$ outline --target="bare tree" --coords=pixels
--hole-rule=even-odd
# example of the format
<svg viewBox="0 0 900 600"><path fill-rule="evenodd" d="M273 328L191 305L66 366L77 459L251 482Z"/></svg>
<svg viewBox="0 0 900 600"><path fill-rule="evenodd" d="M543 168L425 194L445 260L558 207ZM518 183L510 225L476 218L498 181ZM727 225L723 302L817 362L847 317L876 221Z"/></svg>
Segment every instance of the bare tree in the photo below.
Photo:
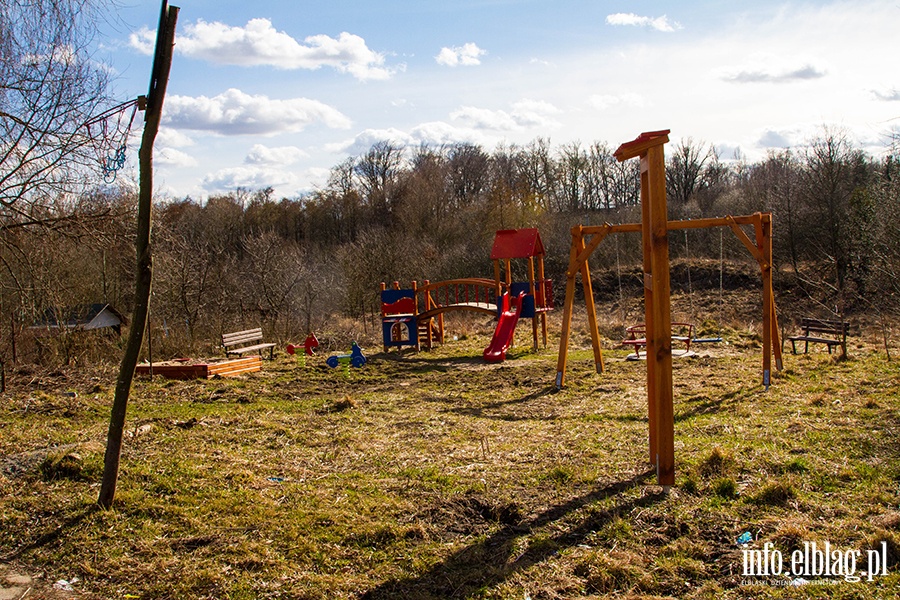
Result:
<svg viewBox="0 0 900 600"><path fill-rule="evenodd" d="M68 193L82 191L96 179L96 153L85 124L109 107L106 94L108 80L106 71L90 58L89 52L100 10L108 3L104 0L0 0L0 206L6 219L16 216L19 222L41 221L40 208L49 205Z"/></svg>
<svg viewBox="0 0 900 600"><path fill-rule="evenodd" d="M684 206L704 185L704 175L710 164L718 162L714 147L695 143L693 139L689 138L674 146L667 159L666 174L667 194L671 203L677 206Z"/></svg>
<svg viewBox="0 0 900 600"><path fill-rule="evenodd" d="M391 215L393 207L393 186L403 161L403 147L388 141L382 141L373 145L367 153L356 162L355 171L359 179L363 192L373 213L376 222L386 225L391 224Z"/></svg>
<svg viewBox="0 0 900 600"><path fill-rule="evenodd" d="M851 231L855 208L854 195L865 187L870 170L863 152L853 147L845 131L826 129L821 136L812 140L803 157L802 192L808 213L811 246L816 251L818 260L827 259L833 267L836 287L840 295L844 292L847 279L854 268L853 245L855 232Z"/></svg>

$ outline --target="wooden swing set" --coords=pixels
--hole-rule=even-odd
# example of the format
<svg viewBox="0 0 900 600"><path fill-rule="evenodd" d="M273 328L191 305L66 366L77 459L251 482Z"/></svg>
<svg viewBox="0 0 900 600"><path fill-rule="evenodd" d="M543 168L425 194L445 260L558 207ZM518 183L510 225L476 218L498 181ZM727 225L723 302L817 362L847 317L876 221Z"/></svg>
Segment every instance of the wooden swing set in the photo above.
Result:
<svg viewBox="0 0 900 600"><path fill-rule="evenodd" d="M577 274L581 274L596 371L602 373L604 368L588 259L610 233L638 232L642 235L649 435L649 459L656 467L658 485L674 486L674 428L672 358L672 335L668 235L669 231L718 227L729 227L759 264L762 278L763 384L767 390L770 384L772 356L778 371L782 369L781 349L772 282L772 213L690 220L668 221L667 216L664 144L668 142L668 130L641 133L635 140L621 145L614 154L618 162L640 157L642 223L573 227L556 381L556 387L561 388L564 383ZM753 240L742 227L753 226Z"/></svg>

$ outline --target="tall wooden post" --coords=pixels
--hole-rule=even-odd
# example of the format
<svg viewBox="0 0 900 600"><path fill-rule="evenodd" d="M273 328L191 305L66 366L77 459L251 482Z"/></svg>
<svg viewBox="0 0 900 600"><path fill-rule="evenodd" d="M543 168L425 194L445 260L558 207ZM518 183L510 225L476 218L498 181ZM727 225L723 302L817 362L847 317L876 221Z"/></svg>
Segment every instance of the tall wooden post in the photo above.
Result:
<svg viewBox="0 0 900 600"><path fill-rule="evenodd" d="M171 65L174 43L176 22L179 8L167 5L167 0L163 0L150 85L145 108L145 124L139 154L139 176L138 221L136 240L137 267L136 271L135 304L132 315L131 327L119 371L110 419L104 462L104 468L98 500L100 507L109 508L114 501L128 401L135 369L142 345L147 322L152 279L152 258L150 242L152 202L153 146L160 124L161 111Z"/></svg>
<svg viewBox="0 0 900 600"><path fill-rule="evenodd" d="M656 466L658 484L665 486L674 485L674 421L672 371L670 286L664 144L668 142L669 130L643 133L633 141L622 145L615 153L617 160L622 161L639 156L641 163L642 232L644 257L645 318L647 346L648 419L650 423L650 459Z"/></svg>

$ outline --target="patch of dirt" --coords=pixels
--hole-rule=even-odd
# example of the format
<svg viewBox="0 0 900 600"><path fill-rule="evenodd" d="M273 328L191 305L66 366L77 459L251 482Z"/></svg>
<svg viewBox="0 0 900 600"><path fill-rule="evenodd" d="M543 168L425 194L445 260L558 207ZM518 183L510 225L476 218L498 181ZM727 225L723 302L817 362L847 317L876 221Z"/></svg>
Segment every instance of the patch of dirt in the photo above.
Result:
<svg viewBox="0 0 900 600"><path fill-rule="evenodd" d="M0 563L0 600L64 600L81 599L86 600L90 597L79 593L73 588L77 585L77 581L70 582L66 581L50 582L44 580L39 576L26 575L25 570L18 566L4 563Z"/></svg>

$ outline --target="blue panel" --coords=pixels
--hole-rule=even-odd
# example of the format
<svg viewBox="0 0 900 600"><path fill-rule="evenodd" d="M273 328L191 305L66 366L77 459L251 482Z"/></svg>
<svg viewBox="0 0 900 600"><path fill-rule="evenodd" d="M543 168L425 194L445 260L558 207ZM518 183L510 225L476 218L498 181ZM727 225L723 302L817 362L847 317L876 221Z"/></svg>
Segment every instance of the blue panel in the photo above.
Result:
<svg viewBox="0 0 900 600"><path fill-rule="evenodd" d="M523 300L520 318L531 318L535 316L535 301L534 296L530 294L530 284L527 282L513 282L510 286L511 298L516 297L519 293L524 292L526 295Z"/></svg>
<svg viewBox="0 0 900 600"><path fill-rule="evenodd" d="M414 289L405 289L397 290L389 289L381 292L381 302L387 304L392 304L403 298L415 298L416 295Z"/></svg>

